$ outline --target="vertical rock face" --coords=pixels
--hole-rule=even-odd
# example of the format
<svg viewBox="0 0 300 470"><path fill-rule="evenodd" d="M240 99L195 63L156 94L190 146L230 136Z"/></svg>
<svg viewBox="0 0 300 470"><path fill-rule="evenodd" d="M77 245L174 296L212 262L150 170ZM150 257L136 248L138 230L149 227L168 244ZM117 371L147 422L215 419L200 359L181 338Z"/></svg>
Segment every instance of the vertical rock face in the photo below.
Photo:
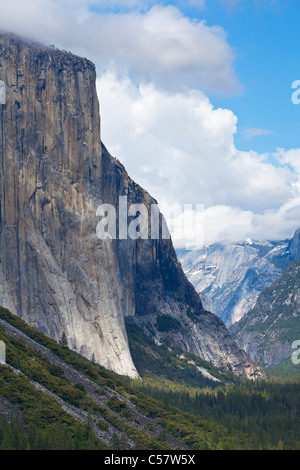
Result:
<svg viewBox="0 0 300 470"><path fill-rule="evenodd" d="M298 260L300 259L300 229L297 229L291 241L289 246L289 250L293 259Z"/></svg>
<svg viewBox="0 0 300 470"><path fill-rule="evenodd" d="M94 355L97 362L118 373L136 377L137 373L130 354L123 318L130 316L146 330L159 337L164 336L155 328L157 316L163 314L177 319L181 325L181 333L168 334L170 341L198 354L216 365L244 376L259 378L262 374L236 346L222 323L213 315L204 312L200 299L192 285L186 280L170 240L99 240L96 235L97 218L96 209L103 202L118 205L119 196L127 195L129 202L145 204L149 208L155 201L129 178L123 166L101 145L99 108L95 85L95 67L90 61L56 50L27 42L3 33L0 37L0 79L5 85L5 100L0 108L0 304L56 340L65 332L71 348L90 358ZM191 321L186 312L197 316L197 322Z"/></svg>
<svg viewBox="0 0 300 470"><path fill-rule="evenodd" d="M6 103L6 87L4 82L2 81L0 81L0 105L5 105Z"/></svg>
<svg viewBox="0 0 300 470"><path fill-rule="evenodd" d="M101 200L102 188L100 131L99 107L95 87L95 67L89 61L54 50L25 43L13 37L5 35L0 37L0 78L6 85L6 104L0 107L1 119L0 143L1 153L0 194L1 209L0 226L0 303L48 335L56 339L65 331L71 347L89 358L94 354L96 359L106 367L131 376L137 375L128 348L121 303L122 290L118 277L116 254L108 242L102 242L96 238L96 209Z"/></svg>

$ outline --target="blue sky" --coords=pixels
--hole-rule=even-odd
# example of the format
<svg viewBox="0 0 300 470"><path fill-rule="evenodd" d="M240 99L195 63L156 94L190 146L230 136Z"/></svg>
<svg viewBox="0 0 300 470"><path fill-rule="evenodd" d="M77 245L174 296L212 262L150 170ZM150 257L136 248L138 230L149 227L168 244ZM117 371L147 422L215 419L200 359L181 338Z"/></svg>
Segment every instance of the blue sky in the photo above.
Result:
<svg viewBox="0 0 300 470"><path fill-rule="evenodd" d="M300 78L298 51L300 7L300 0L177 0L172 2L148 0L38 0L0 0L0 28L30 37L89 58L95 62L97 70L97 88L100 101L102 139L113 155L122 161L130 175L156 198L161 206L168 204L205 204L205 244L221 241L241 241L248 238L276 240L290 237L300 224L300 147L299 142L300 106L292 104L292 83Z"/></svg>
<svg viewBox="0 0 300 470"><path fill-rule="evenodd" d="M297 51L299 43L299 33L300 1L289 0L280 2L259 2L260 6L255 6L254 2L248 1L241 2L237 7L226 11L215 1L207 2L207 8L202 13L207 19L208 24L218 23L228 32L228 40L235 49L237 57L235 63L237 73L244 88L241 94L235 98L219 99L214 96L213 101L218 105L232 108L239 120L239 132L235 141L240 149L247 150L252 149L263 152L273 150L277 147L283 147L287 148L299 146L300 108L291 103L291 83L300 76L299 63L297 59ZM269 130L271 135L260 136L250 140L244 138L243 130L247 128L259 128Z"/></svg>

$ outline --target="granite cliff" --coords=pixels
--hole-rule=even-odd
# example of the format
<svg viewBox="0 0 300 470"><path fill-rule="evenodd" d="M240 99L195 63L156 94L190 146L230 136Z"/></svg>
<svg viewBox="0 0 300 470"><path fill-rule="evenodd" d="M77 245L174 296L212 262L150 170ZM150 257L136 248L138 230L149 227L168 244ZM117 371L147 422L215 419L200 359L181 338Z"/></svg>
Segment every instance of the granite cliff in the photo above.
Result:
<svg viewBox="0 0 300 470"><path fill-rule="evenodd" d="M153 335L157 341L165 340L197 355L223 369L254 379L263 378L264 374L235 344L222 322L215 315L205 312L198 295L183 273L170 240L100 240L96 234L97 223L96 208L103 202L118 206L119 196L127 195L129 203L142 203L148 207L156 201L130 178L122 165L112 157L101 142L99 108L95 84L95 67L90 61L56 49L35 44L8 34L0 34L0 80L2 84L0 112L0 305L7 308L47 335L58 340L64 330L70 347L88 358L94 357L100 364L120 374L136 377L137 373L130 354L124 319L129 316L148 334ZM179 328L157 328L158 318L163 316L173 320Z"/></svg>

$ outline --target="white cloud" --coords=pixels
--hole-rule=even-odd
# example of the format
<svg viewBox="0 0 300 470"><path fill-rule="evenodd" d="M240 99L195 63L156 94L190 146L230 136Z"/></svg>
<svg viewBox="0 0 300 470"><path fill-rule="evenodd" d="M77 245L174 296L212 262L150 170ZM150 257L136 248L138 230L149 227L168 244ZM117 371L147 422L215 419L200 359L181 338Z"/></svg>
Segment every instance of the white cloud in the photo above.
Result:
<svg viewBox="0 0 300 470"><path fill-rule="evenodd" d="M235 91L237 85L232 68L234 56L226 40L224 32L220 27L209 27L203 22L192 22L173 7L162 8L157 6L144 14L118 15L109 15L102 19L94 19L99 29L95 37L98 41L98 47L105 56L105 61L129 71L132 76L138 81L154 83L160 87L178 89L185 87L202 88L231 92Z"/></svg>
<svg viewBox="0 0 300 470"><path fill-rule="evenodd" d="M270 135L273 133L271 130L258 128L245 128L243 132L244 138L249 139L250 139L261 136Z"/></svg>
<svg viewBox="0 0 300 470"><path fill-rule="evenodd" d="M95 61L99 73L108 68L114 68L120 71L126 71L138 82L151 82L160 87L178 89L186 87L215 90L227 93L237 92L238 86L233 69L234 55L222 28L215 26L209 27L202 21L193 21L186 17L174 6L153 6L149 11L135 11L119 14L112 13L101 15L91 12L88 0L63 0L59 2L52 0L12 0L8 1L0 0L1 13L0 28L30 36L89 57ZM134 0L125 4L135 4ZM100 6L102 2L94 2Z"/></svg>
<svg viewBox="0 0 300 470"><path fill-rule="evenodd" d="M138 87L127 77L121 78L112 73L106 73L97 81L102 111L102 136L112 153L124 163L131 176L151 193L160 203L205 204L205 243L209 244L216 241L242 240L248 238L283 238L291 235L299 221L300 169L300 150L287 151L281 150L272 155L238 151L234 144L237 120L232 111L225 109L214 109L208 98L200 91L170 92L159 90L153 85L142 85ZM270 163L270 156L277 162L276 166Z"/></svg>
<svg viewBox="0 0 300 470"><path fill-rule="evenodd" d="M277 157L283 164L288 165L292 168L300 175L300 149L289 149L291 150L278 149Z"/></svg>

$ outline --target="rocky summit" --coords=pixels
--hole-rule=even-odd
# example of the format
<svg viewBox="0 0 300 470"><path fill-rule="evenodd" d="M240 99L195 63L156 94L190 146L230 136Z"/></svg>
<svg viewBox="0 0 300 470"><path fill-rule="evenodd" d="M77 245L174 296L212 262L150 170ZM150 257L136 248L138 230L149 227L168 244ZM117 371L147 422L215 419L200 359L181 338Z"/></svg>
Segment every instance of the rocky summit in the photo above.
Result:
<svg viewBox="0 0 300 470"><path fill-rule="evenodd" d="M51 47L46 47L6 34L0 34L0 77L1 89L0 124L0 304L47 335L58 341L64 331L70 348L89 359L93 357L102 365L118 373L134 377L138 375L129 350L124 318L129 317L158 342L165 340L197 355L219 367L256 380L265 376L235 344L222 322L214 315L204 311L200 298L186 277L176 256L171 240L110 240L100 240L95 233L99 219L96 215L97 207L102 203L113 204L117 209L120 196L127 195L129 203L141 203L148 207L156 201L130 178L122 165L112 157L101 142L99 108L95 82L96 76L95 67L90 61Z"/></svg>

